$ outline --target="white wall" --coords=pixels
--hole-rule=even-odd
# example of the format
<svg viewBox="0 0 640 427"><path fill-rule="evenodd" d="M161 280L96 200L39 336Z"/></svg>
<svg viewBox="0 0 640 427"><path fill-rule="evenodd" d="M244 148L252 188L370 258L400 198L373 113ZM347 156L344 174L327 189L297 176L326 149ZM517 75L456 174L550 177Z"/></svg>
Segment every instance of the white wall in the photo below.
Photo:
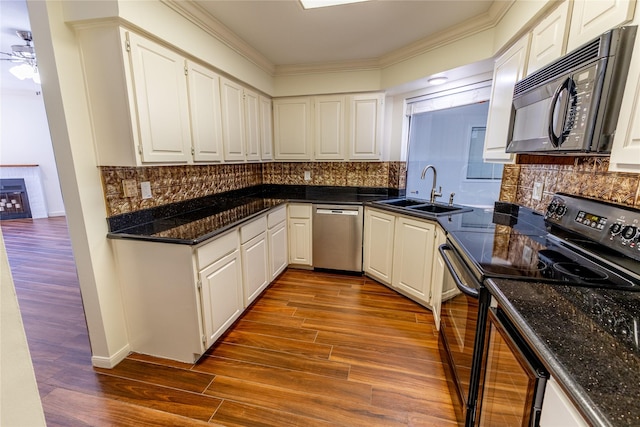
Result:
<svg viewBox="0 0 640 427"><path fill-rule="evenodd" d="M14 164L39 164L45 196L48 216L63 216L65 212L46 114L42 96L37 94L35 89L31 91L2 89L0 109L1 113L0 140L0 164L5 165ZM2 78L12 79L11 74ZM5 86L11 83L5 81Z"/></svg>

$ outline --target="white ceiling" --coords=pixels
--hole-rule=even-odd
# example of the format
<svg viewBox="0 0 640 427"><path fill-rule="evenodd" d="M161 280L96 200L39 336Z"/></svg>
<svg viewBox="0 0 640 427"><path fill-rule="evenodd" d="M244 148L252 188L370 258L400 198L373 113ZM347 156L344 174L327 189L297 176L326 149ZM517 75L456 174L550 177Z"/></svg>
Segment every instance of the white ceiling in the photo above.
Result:
<svg viewBox="0 0 640 427"><path fill-rule="evenodd" d="M306 65L375 60L415 43L427 40L437 34L487 13L493 4L512 0L375 0L367 2L318 9L304 10L298 0L162 0L177 3L191 3L209 20L223 25L274 66ZM0 0L0 52L11 52L11 45L25 43L15 34L15 30L30 30L26 0ZM9 84L12 89L38 90L39 86L30 80L20 81L8 73L11 61L0 61L0 85L4 88ZM37 40L33 41L37 53Z"/></svg>
<svg viewBox="0 0 640 427"><path fill-rule="evenodd" d="M275 65L293 65L375 59L486 13L494 2L493 0L378 0L324 8L304 10L298 0L195 0L202 10L221 23L259 52Z"/></svg>

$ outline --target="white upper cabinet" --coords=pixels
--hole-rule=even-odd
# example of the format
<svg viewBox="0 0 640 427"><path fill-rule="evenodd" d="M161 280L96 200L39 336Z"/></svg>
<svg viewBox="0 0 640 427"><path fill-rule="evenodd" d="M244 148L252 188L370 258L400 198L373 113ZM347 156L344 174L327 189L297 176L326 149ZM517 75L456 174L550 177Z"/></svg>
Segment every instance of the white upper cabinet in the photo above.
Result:
<svg viewBox="0 0 640 427"><path fill-rule="evenodd" d="M273 159L273 124L272 103L271 99L263 96L259 96L260 112L260 135L261 157L262 160L269 160Z"/></svg>
<svg viewBox="0 0 640 427"><path fill-rule="evenodd" d="M142 162L188 162L191 157L191 143L187 83L184 57L165 47L133 33L127 33L131 58L131 71L135 93L135 106L137 111L141 158Z"/></svg>
<svg viewBox="0 0 640 427"><path fill-rule="evenodd" d="M312 153L311 141L313 137L312 130L311 99L308 97L297 97L295 98L286 98L273 100L274 131L274 158L278 160L310 160Z"/></svg>
<svg viewBox="0 0 640 427"><path fill-rule="evenodd" d="M274 99L274 143L276 160L379 160L381 156L381 146L383 123L383 110L384 93L364 93L363 94L329 95Z"/></svg>
<svg viewBox="0 0 640 427"><path fill-rule="evenodd" d="M383 106L384 94L376 93L374 94L358 94L349 96L349 106L348 123L349 133L348 137L349 155L349 160L379 160L381 157L381 145L383 121Z"/></svg>
<svg viewBox="0 0 640 427"><path fill-rule="evenodd" d="M529 33L514 44L501 56L495 62L492 87L483 154L485 161L506 163L513 162L514 154L506 153L511 117L513 92L515 83L524 77L529 47L530 35Z"/></svg>
<svg viewBox="0 0 640 427"><path fill-rule="evenodd" d="M636 40L634 46L618 121L612 147L609 168L610 171L640 173L640 40Z"/></svg>
<svg viewBox="0 0 640 427"><path fill-rule="evenodd" d="M570 0L565 0L553 11L537 25L532 30L531 42L527 70L528 75L559 58L566 52L566 47L568 35L570 11L569 12Z"/></svg>
<svg viewBox="0 0 640 427"><path fill-rule="evenodd" d="M251 161L259 161L261 157L260 141L261 135L260 106L258 94L245 88L243 98L244 105L245 127L246 155L246 160Z"/></svg>
<svg viewBox="0 0 640 427"><path fill-rule="evenodd" d="M344 111L345 107L345 96L319 96L314 98L315 126L315 159L322 160L345 160L344 148L345 132L344 127L345 115Z"/></svg>
<svg viewBox="0 0 640 427"><path fill-rule="evenodd" d="M245 124L243 92L243 87L236 83L221 76L222 123L223 135L224 157L226 161L245 161Z"/></svg>
<svg viewBox="0 0 640 427"><path fill-rule="evenodd" d="M213 162L220 162L223 158L222 125L220 103L220 77L211 70L193 63L189 62L188 72L190 111L194 161Z"/></svg>
<svg viewBox="0 0 640 427"><path fill-rule="evenodd" d="M567 51L571 51L584 44L606 31L610 29L628 22L632 19L635 11L636 1L632 0L575 0L573 6L568 42Z"/></svg>

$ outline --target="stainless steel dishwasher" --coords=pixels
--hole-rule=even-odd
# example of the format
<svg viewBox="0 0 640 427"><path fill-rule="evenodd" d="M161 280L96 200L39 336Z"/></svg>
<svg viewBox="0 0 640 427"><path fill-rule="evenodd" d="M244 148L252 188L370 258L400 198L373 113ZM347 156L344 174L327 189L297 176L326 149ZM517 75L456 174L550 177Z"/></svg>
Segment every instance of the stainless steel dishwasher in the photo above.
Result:
<svg viewBox="0 0 640 427"><path fill-rule="evenodd" d="M313 227L313 268L320 268L362 272L363 207L358 205L328 205L314 204L312 221Z"/></svg>

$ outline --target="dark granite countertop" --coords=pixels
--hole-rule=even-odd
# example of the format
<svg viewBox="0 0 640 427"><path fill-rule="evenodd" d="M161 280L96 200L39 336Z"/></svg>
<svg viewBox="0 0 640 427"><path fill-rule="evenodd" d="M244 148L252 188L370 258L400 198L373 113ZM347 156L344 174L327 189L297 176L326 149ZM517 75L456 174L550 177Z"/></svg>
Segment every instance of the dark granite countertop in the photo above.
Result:
<svg viewBox="0 0 640 427"><path fill-rule="evenodd" d="M501 279L489 279L485 284L529 344L588 420L595 425L608 426L640 426L640 345L639 341L640 311L640 293Z"/></svg>
<svg viewBox="0 0 640 427"><path fill-rule="evenodd" d="M106 237L114 239L131 239L180 244L195 245L203 242L261 214L278 205L287 202L354 204L361 204L369 201L398 196L397 190L381 188L307 186L261 185L248 188L200 198L116 216L107 219L110 231Z"/></svg>

